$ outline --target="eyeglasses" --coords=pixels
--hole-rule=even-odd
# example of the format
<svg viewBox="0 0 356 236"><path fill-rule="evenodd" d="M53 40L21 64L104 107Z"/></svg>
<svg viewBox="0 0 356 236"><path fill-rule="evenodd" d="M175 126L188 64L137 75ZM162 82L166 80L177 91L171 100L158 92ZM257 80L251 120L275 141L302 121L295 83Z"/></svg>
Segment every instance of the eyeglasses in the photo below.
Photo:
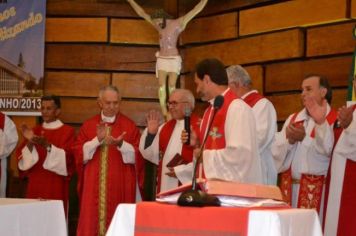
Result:
<svg viewBox="0 0 356 236"><path fill-rule="evenodd" d="M184 103L189 103L186 101L179 102L175 101L168 101L167 103L167 107L171 106L174 107L175 107L179 104Z"/></svg>

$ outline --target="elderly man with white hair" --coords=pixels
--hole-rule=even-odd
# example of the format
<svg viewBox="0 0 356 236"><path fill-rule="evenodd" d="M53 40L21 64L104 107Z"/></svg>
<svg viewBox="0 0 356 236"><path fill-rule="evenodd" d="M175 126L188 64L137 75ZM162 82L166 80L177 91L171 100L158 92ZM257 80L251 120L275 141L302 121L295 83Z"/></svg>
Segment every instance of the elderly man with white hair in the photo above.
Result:
<svg viewBox="0 0 356 236"><path fill-rule="evenodd" d="M265 184L276 185L277 181L277 171L273 159L271 151L271 147L277 127L276 118L276 112L272 103L266 98L259 94L257 90L253 89L252 85L252 81L247 71L241 65L233 65L227 68L228 79L230 88L238 97L242 99L251 107L255 117L256 123L257 138L261 160L263 179Z"/></svg>
<svg viewBox="0 0 356 236"><path fill-rule="evenodd" d="M171 94L167 103L168 108L171 115L172 119L160 126L160 112L153 110L146 115L147 127L141 136L139 148L144 158L149 161L158 166L157 177L157 186L156 193L178 187L179 183L186 183L192 180L192 163L194 147L182 143L181 138L181 134L184 127L184 116L189 115L194 108L195 100L194 96L189 90L183 89L176 89ZM193 114L190 117L190 123L196 134L199 129L199 118ZM171 162L173 158L180 161L172 166L167 164Z"/></svg>

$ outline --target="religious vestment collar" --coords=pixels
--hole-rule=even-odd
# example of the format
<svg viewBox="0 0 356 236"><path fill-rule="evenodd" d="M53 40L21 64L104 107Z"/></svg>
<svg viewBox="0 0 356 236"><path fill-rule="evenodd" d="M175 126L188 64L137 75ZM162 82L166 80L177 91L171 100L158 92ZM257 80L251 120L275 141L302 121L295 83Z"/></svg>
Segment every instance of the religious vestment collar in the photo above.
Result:
<svg viewBox="0 0 356 236"><path fill-rule="evenodd" d="M56 129L62 126L64 124L58 119L52 122L43 122L42 127L46 129Z"/></svg>
<svg viewBox="0 0 356 236"><path fill-rule="evenodd" d="M214 105L215 97L214 98L208 101L211 106L213 106ZM231 89L229 88L227 88L221 95L224 97L226 93Z"/></svg>
<svg viewBox="0 0 356 236"><path fill-rule="evenodd" d="M258 93L258 91L256 90L252 90L248 92L241 96L241 100L242 98L243 100L248 96L253 93Z"/></svg>
<svg viewBox="0 0 356 236"><path fill-rule="evenodd" d="M101 120L106 123L114 123L116 119L116 116L110 117L104 115L102 111L101 114Z"/></svg>

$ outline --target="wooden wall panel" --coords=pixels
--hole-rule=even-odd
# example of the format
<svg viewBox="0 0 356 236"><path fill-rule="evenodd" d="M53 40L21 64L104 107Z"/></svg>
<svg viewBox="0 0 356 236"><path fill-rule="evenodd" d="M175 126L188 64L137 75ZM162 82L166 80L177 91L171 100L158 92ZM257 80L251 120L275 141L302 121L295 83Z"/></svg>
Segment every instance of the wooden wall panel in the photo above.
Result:
<svg viewBox="0 0 356 236"><path fill-rule="evenodd" d="M121 112L133 120L137 125L142 127L146 126L146 120L145 115L151 110L156 110L160 111L160 107L158 101L156 102L148 102L128 101L122 101L121 106Z"/></svg>
<svg viewBox="0 0 356 236"><path fill-rule="evenodd" d="M46 33L45 37L47 42L107 42L108 38L107 26L108 22L107 18L46 18Z"/></svg>
<svg viewBox="0 0 356 236"><path fill-rule="evenodd" d="M295 29L276 33L245 38L233 41L219 43L189 48L184 51L185 58L184 63L185 71L191 71L200 60L214 57L219 59L225 63L225 65L253 63L274 60L278 60L292 58L297 58L303 56L303 34L301 30Z"/></svg>
<svg viewBox="0 0 356 236"><path fill-rule="evenodd" d="M272 0L247 0L249 1L243 0L209 0L206 6L200 14L201 15L210 15L238 9L242 8L251 7L261 4L269 2L273 3L277 2L281 2L280 1ZM200 0L179 0L179 11L180 15L181 15L185 14L195 6L199 1Z"/></svg>
<svg viewBox="0 0 356 236"><path fill-rule="evenodd" d="M342 106L346 105L347 95L347 89L335 89L333 90L332 107L337 108L341 107Z"/></svg>
<svg viewBox="0 0 356 236"><path fill-rule="evenodd" d="M11 116L11 118L15 125L16 126L19 139L17 145L15 149L24 141L24 139L20 131L20 127L24 124L25 124L29 127L34 127L37 123L37 117L21 116ZM10 169L12 170L12 174L17 177L19 176L18 171L19 173L17 166L17 158L15 152L15 150L11 155L11 157L7 160L9 161Z"/></svg>
<svg viewBox="0 0 356 236"><path fill-rule="evenodd" d="M86 120L98 113L99 113L99 109L96 98L70 98L62 97L61 100L62 109L61 110L61 117L60 115L61 120L65 123L77 124L81 124Z"/></svg>
<svg viewBox="0 0 356 236"><path fill-rule="evenodd" d="M263 70L262 66L246 66L248 67L244 67L247 71L249 74L252 81L252 84L253 88L257 90L262 94L264 93L263 75Z"/></svg>
<svg viewBox="0 0 356 236"><path fill-rule="evenodd" d="M106 85L110 85L110 73L102 73L68 72L46 72L45 77L45 84L44 88L47 94L55 94L61 96L89 97L97 97L99 88Z"/></svg>
<svg viewBox="0 0 356 236"><path fill-rule="evenodd" d="M194 81L194 73L192 72L187 74L181 75L181 81L183 81L182 84L182 88L184 88L190 90L193 94L195 98L198 98L198 96L196 92L196 87Z"/></svg>
<svg viewBox="0 0 356 236"><path fill-rule="evenodd" d="M155 77L155 74L150 74L134 73L136 74L128 73L113 73L113 79L112 84L118 87L123 98L143 98L141 99L149 98L153 98L158 99L158 81Z"/></svg>
<svg viewBox="0 0 356 236"><path fill-rule="evenodd" d="M237 14L236 12L220 15L208 17L199 18L195 19L190 23L187 26L185 30L182 34L181 40L182 44L186 44L193 43L213 41L225 39L236 38L238 37Z"/></svg>
<svg viewBox="0 0 356 236"><path fill-rule="evenodd" d="M293 113L302 109L302 105L300 99L300 94L290 94L286 95L282 95L270 96L267 97L273 104L276 110L277 114L277 121L283 121L288 118L289 115Z"/></svg>
<svg viewBox="0 0 356 236"><path fill-rule="evenodd" d="M346 14L347 0L299 0L297 1L289 1L263 7L244 10L240 11L240 35L244 35L251 34L279 29L301 26L319 24L321 23L338 21L346 19Z"/></svg>
<svg viewBox="0 0 356 236"><path fill-rule="evenodd" d="M307 57L314 56L346 53L354 51L356 45L356 41L353 36L353 30L356 22L333 25L320 27L316 28L312 28L307 30Z"/></svg>
<svg viewBox="0 0 356 236"><path fill-rule="evenodd" d="M100 112L97 102L97 99L73 98L62 98L62 112L61 117L62 121L66 123L77 124L82 124L86 120ZM139 126L145 126L145 115L148 111L153 109L160 110L159 102L154 102L132 101L122 100L120 106L120 111L131 119Z"/></svg>
<svg viewBox="0 0 356 236"><path fill-rule="evenodd" d="M273 103L277 112L277 120L279 121L283 121L287 119L289 115L293 114L295 112L300 111L303 107L301 102L301 98L299 92L298 94L280 95L270 96L266 97ZM335 89L337 90L333 90L333 97L331 106L335 108L339 108L341 106L346 104L346 98L347 90L345 89Z"/></svg>
<svg viewBox="0 0 356 236"><path fill-rule="evenodd" d="M352 56L345 56L333 58L321 59L302 61L298 61L278 63L266 65L265 82L265 90L267 93L274 92L280 92L287 91L300 90L302 81L305 76L309 74L320 74L326 76L332 87L347 86L348 77L349 75L352 62Z"/></svg>
<svg viewBox="0 0 356 236"><path fill-rule="evenodd" d="M130 47L106 45L95 44L89 45L81 45L74 44L70 45L54 44L49 44L46 48L46 68L57 69L107 70L113 70L117 71L121 70L144 71L151 72L155 72L155 63L156 59L155 56L156 48L146 47Z"/></svg>
<svg viewBox="0 0 356 236"><path fill-rule="evenodd" d="M113 3L114 2L102 3L98 3L94 1L90 2L91 1L82 1L82 2L70 0L61 0L57 1L48 1L46 9L47 9L47 16L66 16L64 17L73 16L91 16L95 17L102 16L109 17L107 16L116 17L137 17L137 15L129 4L125 1Z"/></svg>
<svg viewBox="0 0 356 236"><path fill-rule="evenodd" d="M143 20L127 19L111 19L110 24L110 42L115 43L121 43L144 44L151 44L158 45L159 41L159 36L156 30L152 25L147 22Z"/></svg>
<svg viewBox="0 0 356 236"><path fill-rule="evenodd" d="M351 3L351 17L355 19L356 19L356 0L352 0Z"/></svg>
<svg viewBox="0 0 356 236"><path fill-rule="evenodd" d="M262 66L257 65L255 66L251 66L243 67L246 69L250 76L253 82L253 87L259 91L261 93L263 93L263 70ZM184 80L184 86L181 87L188 89L193 92L194 96L197 98L199 98L197 94L196 93L196 86L194 82L194 73L192 72L181 76L183 82Z"/></svg>

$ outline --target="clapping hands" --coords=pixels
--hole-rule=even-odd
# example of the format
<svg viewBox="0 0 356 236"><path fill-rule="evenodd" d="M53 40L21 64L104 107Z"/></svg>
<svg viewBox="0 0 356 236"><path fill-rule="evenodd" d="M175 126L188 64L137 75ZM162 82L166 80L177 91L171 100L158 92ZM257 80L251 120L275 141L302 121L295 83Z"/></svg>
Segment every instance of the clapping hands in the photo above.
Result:
<svg viewBox="0 0 356 236"><path fill-rule="evenodd" d="M97 125L97 137L99 142L102 142L107 145L114 145L120 147L121 147L122 143L123 143L126 132L124 132L116 138L111 135L110 132L110 128L107 124L103 123L101 123Z"/></svg>

